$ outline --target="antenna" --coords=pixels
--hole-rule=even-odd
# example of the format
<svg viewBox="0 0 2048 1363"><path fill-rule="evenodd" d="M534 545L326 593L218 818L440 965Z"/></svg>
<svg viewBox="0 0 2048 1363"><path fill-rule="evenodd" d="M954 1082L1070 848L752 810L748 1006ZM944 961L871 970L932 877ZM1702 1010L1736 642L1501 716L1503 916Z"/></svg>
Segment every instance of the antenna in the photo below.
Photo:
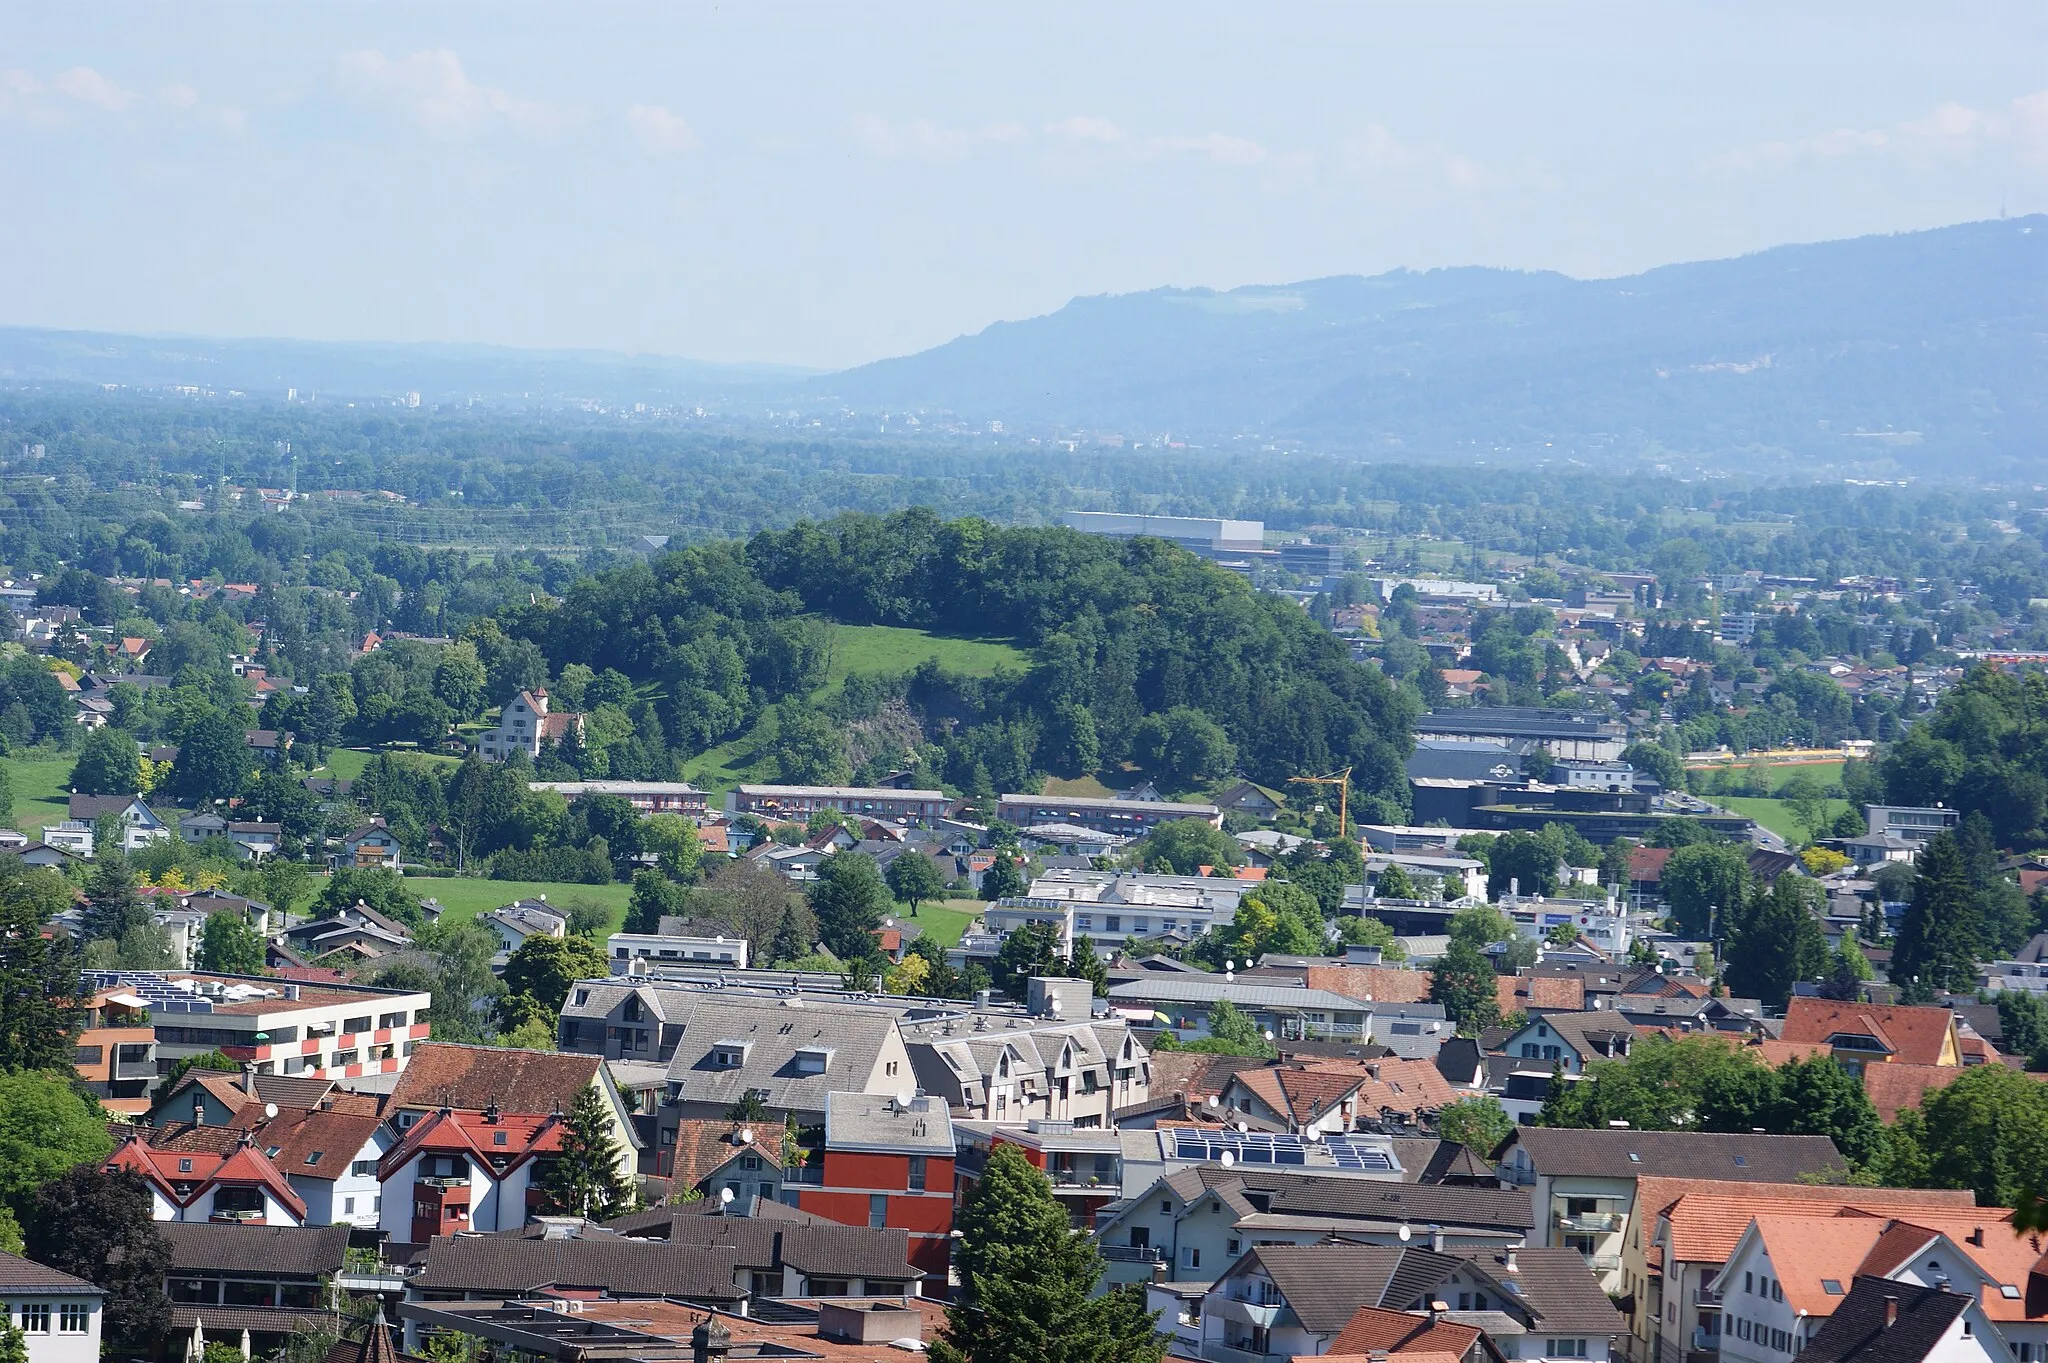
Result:
<svg viewBox="0 0 2048 1363"><path fill-rule="evenodd" d="M734 1190L730 1186L721 1188L719 1196L722 1205L729 1205L734 1199Z"/></svg>
<svg viewBox="0 0 2048 1363"><path fill-rule="evenodd" d="M265 1104L264 1113L266 1119L276 1119L279 1110L277 1104L273 1102L270 1102Z"/></svg>

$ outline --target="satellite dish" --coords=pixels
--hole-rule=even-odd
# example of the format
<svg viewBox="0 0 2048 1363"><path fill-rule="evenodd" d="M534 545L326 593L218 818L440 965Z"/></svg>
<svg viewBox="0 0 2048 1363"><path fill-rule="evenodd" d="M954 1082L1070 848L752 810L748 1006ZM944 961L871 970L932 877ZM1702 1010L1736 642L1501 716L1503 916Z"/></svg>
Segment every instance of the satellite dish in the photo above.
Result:
<svg viewBox="0 0 2048 1363"><path fill-rule="evenodd" d="M741 1144L752 1144L754 1140L754 1134L751 1127L742 1127L738 1133L738 1138Z"/></svg>
<svg viewBox="0 0 2048 1363"><path fill-rule="evenodd" d="M734 1193L732 1187L725 1187L720 1190L720 1198L721 1204L730 1204L734 1199Z"/></svg>
<svg viewBox="0 0 2048 1363"><path fill-rule="evenodd" d="M1225 1150L1220 1157L1220 1162L1223 1167L1227 1168L1233 1166L1235 1162L1235 1158L1232 1152Z"/></svg>
<svg viewBox="0 0 2048 1363"><path fill-rule="evenodd" d="M1048 1007L1049 1011L1054 1014L1061 1013L1063 1006L1062 1002L1057 996L1049 1000Z"/></svg>
<svg viewBox="0 0 2048 1363"><path fill-rule="evenodd" d="M265 1104L264 1112L266 1119L276 1119L279 1110L275 1102Z"/></svg>
<svg viewBox="0 0 2048 1363"><path fill-rule="evenodd" d="M1398 1234L1399 1240L1404 1243L1408 1242L1411 1238L1411 1231L1409 1226L1404 1223L1399 1227Z"/></svg>
<svg viewBox="0 0 2048 1363"><path fill-rule="evenodd" d="M1241 1133L1248 1133L1248 1123L1240 1119L1236 1124L1237 1130Z"/></svg>
<svg viewBox="0 0 2048 1363"><path fill-rule="evenodd" d="M1220 1105L1220 1098L1216 1095L1210 1095L1207 1099L1207 1106L1214 1109Z"/></svg>
<svg viewBox="0 0 2048 1363"><path fill-rule="evenodd" d="M1270 1043L1275 1039L1275 1035L1272 1029L1269 1028L1264 1031L1263 1035L1265 1040Z"/></svg>
<svg viewBox="0 0 2048 1363"><path fill-rule="evenodd" d="M1315 1143L1320 1141L1322 1134L1319 1129L1311 1127L1303 1132L1303 1139L1309 1143Z"/></svg>
<svg viewBox="0 0 2048 1363"><path fill-rule="evenodd" d="M899 1109L908 1109L916 1096L914 1090L898 1090L896 1096L896 1102Z"/></svg>

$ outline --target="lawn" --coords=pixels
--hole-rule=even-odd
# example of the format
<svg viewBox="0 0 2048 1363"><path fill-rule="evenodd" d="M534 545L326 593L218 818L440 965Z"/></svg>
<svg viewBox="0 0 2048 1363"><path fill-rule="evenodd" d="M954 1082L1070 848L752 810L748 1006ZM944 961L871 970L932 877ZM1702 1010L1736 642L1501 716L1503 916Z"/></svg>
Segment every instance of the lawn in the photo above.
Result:
<svg viewBox="0 0 2048 1363"><path fill-rule="evenodd" d="M1845 761L1837 758L1807 761L1773 762L1767 763L1772 789L1777 790L1794 777L1800 775L1811 776L1824 787L1839 785ZM1687 766L1688 772L1699 773L1722 769L1728 769L1739 779L1747 776L1748 763L1745 758L1726 763L1707 763Z"/></svg>
<svg viewBox="0 0 2048 1363"><path fill-rule="evenodd" d="M917 917L911 918L906 907L898 904L893 912L906 922L914 922L922 928L925 937L943 947L955 947L969 922L980 916L983 906L980 900L969 899L952 899L943 904L921 903Z"/></svg>
<svg viewBox="0 0 2048 1363"><path fill-rule="evenodd" d="M1754 797L1710 797L1731 811L1744 815L1792 842L1805 841L1806 833L1793 817L1789 804L1785 800ZM1827 801L1827 816L1831 821L1850 807L1847 801L1836 799Z"/></svg>
<svg viewBox="0 0 2048 1363"><path fill-rule="evenodd" d="M580 899L594 900L605 904L613 914L607 932L616 931L623 923L631 886L623 883L600 885L495 880L470 877L406 877L407 888L421 898L437 898L444 908L443 921L464 921L519 899L545 896L551 905L564 905Z"/></svg>
<svg viewBox="0 0 2048 1363"><path fill-rule="evenodd" d="M42 825L60 822L68 817L68 785L73 759L67 757L47 760L10 760L5 763L13 794L12 826L35 836Z"/></svg>

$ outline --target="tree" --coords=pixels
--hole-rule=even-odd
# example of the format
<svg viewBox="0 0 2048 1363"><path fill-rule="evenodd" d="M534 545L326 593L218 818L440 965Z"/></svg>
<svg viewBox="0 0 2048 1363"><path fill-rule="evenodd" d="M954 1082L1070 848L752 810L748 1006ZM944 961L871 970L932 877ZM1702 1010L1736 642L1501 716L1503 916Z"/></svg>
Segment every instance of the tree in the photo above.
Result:
<svg viewBox="0 0 2048 1363"><path fill-rule="evenodd" d="M784 962L793 961L809 953L811 945L804 937L800 930L794 905L785 908L766 955L766 959L770 965L778 965Z"/></svg>
<svg viewBox="0 0 2048 1363"><path fill-rule="evenodd" d="M848 851L829 856L820 866L807 897L825 945L842 959L855 959L874 951L874 935L893 900L872 858L863 853Z"/></svg>
<svg viewBox="0 0 2048 1363"><path fill-rule="evenodd" d="M2048 1045L2048 1006L2038 994L2027 990L2001 989L1996 993L1995 1000L2002 1031L2002 1048L2006 1053L2027 1057L2031 1069L2039 1067L2036 1059Z"/></svg>
<svg viewBox="0 0 2048 1363"><path fill-rule="evenodd" d="M425 926L425 917L418 897L410 889L401 873L383 868L343 868L333 872L310 907L314 916L324 916L352 907L359 902L409 926L418 934Z"/></svg>
<svg viewBox="0 0 2048 1363"><path fill-rule="evenodd" d="M188 727L180 740L178 756L173 766L172 783L178 795L196 804L229 799L241 794L251 766L246 729L240 718L220 711L209 711Z"/></svg>
<svg viewBox="0 0 2048 1363"><path fill-rule="evenodd" d="M1059 952L1058 933L1050 923L1029 923L1013 931L1003 940L992 966L992 975L996 986L1014 999L1021 1000L1027 996L1029 980L1035 976L1063 976L1065 971L1065 959Z"/></svg>
<svg viewBox="0 0 2048 1363"><path fill-rule="evenodd" d="M1819 990L1821 996L1838 1001L1854 1001L1863 997L1863 985L1873 978L1873 971L1852 933L1845 932L1829 957L1825 975Z"/></svg>
<svg viewBox="0 0 2048 1363"><path fill-rule="evenodd" d="M1777 1102L1769 1120L1761 1123L1767 1130L1786 1134L1828 1136L1851 1165L1862 1169L1880 1154L1886 1140L1886 1132L1866 1089L1830 1055L1819 1055L1787 1061L1777 1069Z"/></svg>
<svg viewBox="0 0 2048 1363"><path fill-rule="evenodd" d="M76 948L64 934L42 935L52 916L70 906L72 890L55 870L26 868L13 858L0 858L0 1071L71 1071L75 1060L74 1043L82 1025L80 961Z"/></svg>
<svg viewBox="0 0 2048 1363"><path fill-rule="evenodd" d="M1158 826L1139 847L1146 871L1195 875L1201 866L1234 867L1243 863L1243 851L1230 836L1201 819L1180 819Z"/></svg>
<svg viewBox="0 0 2048 1363"><path fill-rule="evenodd" d="M264 973L265 953L263 939L250 922L239 913L216 911L208 916L203 928L199 957L199 969L232 974L258 975Z"/></svg>
<svg viewBox="0 0 2048 1363"><path fill-rule="evenodd" d="M657 870L643 869L634 873L624 928L628 933L657 934L662 917L684 917L687 909L687 893L685 888Z"/></svg>
<svg viewBox="0 0 2048 1363"><path fill-rule="evenodd" d="M71 1167L104 1159L114 1146L106 1128L106 1117L95 1101L72 1088L70 1069L62 1071L16 1071L0 1073L0 1204L21 1208L35 1188L55 1178Z"/></svg>
<svg viewBox="0 0 2048 1363"><path fill-rule="evenodd" d="M1895 1185L1971 1189L1981 1206L2024 1206L2038 1187L2041 1171L2048 1166L2048 1088L2037 1079L1997 1064L1969 1067L1948 1087L1927 1093L1920 1108L1901 1111L1877 1170L1881 1181Z"/></svg>
<svg viewBox="0 0 2048 1363"><path fill-rule="evenodd" d="M563 1121L560 1150L542 1188L552 1213L580 1216L590 1220L605 1220L631 1210L634 1202L633 1185L621 1171L622 1149L614 1133L612 1112L596 1087L587 1085L579 1091Z"/></svg>
<svg viewBox="0 0 2048 1363"><path fill-rule="evenodd" d="M1523 762L1523 773L1529 780L1537 782L1548 782L1552 777L1555 766L1555 761L1547 746L1539 744L1526 755Z"/></svg>
<svg viewBox="0 0 2048 1363"><path fill-rule="evenodd" d="M162 1285L171 1264L171 1245L153 1221L151 1189L141 1178L127 1170L106 1171L93 1164L83 1164L43 1184L28 1201L22 1218L27 1258L92 1282L107 1293L103 1310L103 1344L108 1353L152 1352L170 1328L170 1307Z"/></svg>
<svg viewBox="0 0 2048 1363"><path fill-rule="evenodd" d="M1742 851L1729 843L1718 842L1686 844L1673 851L1660 876L1660 892L1684 933L1705 934L1713 917L1719 930L1725 931L1746 900L1749 886L1748 863Z"/></svg>
<svg viewBox="0 0 2048 1363"><path fill-rule="evenodd" d="M1677 754L1663 744L1649 741L1638 741L1629 745L1621 754L1621 760L1636 770L1652 777L1667 791L1682 791L1685 787L1685 776L1682 762Z"/></svg>
<svg viewBox="0 0 2048 1363"><path fill-rule="evenodd" d="M141 898L136 876L124 857L117 852L97 857L86 879L84 927L88 938L119 941L136 927L149 924L148 910Z"/></svg>
<svg viewBox="0 0 2048 1363"><path fill-rule="evenodd" d="M1330 948L1333 955L1344 955L1347 945L1376 946L1381 950L1383 963L1397 964L1405 959L1405 951L1390 926L1380 919L1369 916L1343 916L1336 920L1336 941Z"/></svg>
<svg viewBox="0 0 2048 1363"><path fill-rule="evenodd" d="M1727 944L1725 972L1727 986L1736 996L1757 998L1773 1010L1783 1008L1794 984L1819 978L1826 966L1828 952L1817 916L1826 903L1820 886L1810 879L1789 873L1782 875L1768 893L1760 894Z"/></svg>
<svg viewBox="0 0 2048 1363"><path fill-rule="evenodd" d="M605 978L609 967L602 949L586 938L565 936L560 938L542 935L528 938L510 957L501 976L507 993L498 1008L507 1026L515 1027L531 1016L546 1019L558 1015L573 983L578 979Z"/></svg>
<svg viewBox="0 0 2048 1363"><path fill-rule="evenodd" d="M1819 781L1809 773L1800 772L1787 779L1777 790L1777 797L1784 801L1794 820L1806 831L1808 842L1816 840L1825 832L1830 820L1825 790Z"/></svg>
<svg viewBox="0 0 2048 1363"><path fill-rule="evenodd" d="M1072 1230L1068 1213L1055 1199L1046 1176L1027 1162L1019 1146L999 1142L962 1205L955 1259L961 1287L930 1350L936 1363L1160 1363L1168 1340L1154 1331L1156 1317L1143 1308L1142 1288L1118 1287L1101 1296L1093 1295L1106 1267L1092 1239Z"/></svg>
<svg viewBox="0 0 2048 1363"><path fill-rule="evenodd" d="M93 795L134 795L141 792L140 752L133 733L110 726L86 731L70 776L70 789L75 793Z"/></svg>
<svg viewBox="0 0 2048 1363"><path fill-rule="evenodd" d="M694 823L678 814L661 812L641 821L638 829L640 850L655 855L662 870L677 881L695 880L702 855L702 846Z"/></svg>
<svg viewBox="0 0 2048 1363"><path fill-rule="evenodd" d="M1974 886L1959 840L1946 830L1930 839L1919 855L1911 902L1899 927L1890 978L1903 989L1909 1002L1930 1000L1935 991L1955 989L1968 990L1974 986L1978 944Z"/></svg>
<svg viewBox="0 0 2048 1363"><path fill-rule="evenodd" d="M6 1317L0 1317L0 1363L31 1363L25 1334Z"/></svg>
<svg viewBox="0 0 2048 1363"><path fill-rule="evenodd" d="M1092 938L1087 933L1077 933L1074 938L1073 951L1066 961L1065 972L1068 978L1085 980L1089 982L1095 997L1107 997L1109 985L1106 965L1098 955Z"/></svg>
<svg viewBox="0 0 2048 1363"><path fill-rule="evenodd" d="M1374 894L1381 899L1412 900L1417 898L1415 887L1404 868L1390 863L1379 874L1374 885Z"/></svg>
<svg viewBox="0 0 2048 1363"><path fill-rule="evenodd" d="M1445 954L1433 967L1429 997L1430 1001L1444 1006L1446 1013L1462 1034L1475 1035L1500 1021L1495 971L1478 948L1467 940L1454 939Z"/></svg>
<svg viewBox="0 0 2048 1363"><path fill-rule="evenodd" d="M1023 897L1029 890L1014 853L999 848L992 864L983 874L979 897L991 903L1004 899Z"/></svg>
<svg viewBox="0 0 2048 1363"><path fill-rule="evenodd" d="M1448 921L1447 933L1454 941L1468 944L1484 953L1485 948L1497 943L1514 941L1519 934L1515 923L1493 905L1473 904L1455 912Z"/></svg>
<svg viewBox="0 0 2048 1363"><path fill-rule="evenodd" d="M474 644L467 640L459 640L443 649L434 671L433 692L449 709L458 721L472 718L482 709L488 680Z"/></svg>
<svg viewBox="0 0 2048 1363"><path fill-rule="evenodd" d="M898 902L907 903L915 917L920 903L942 899L945 891L944 883L935 864L930 857L913 850L897 856L890 864L885 874L886 883Z"/></svg>
<svg viewBox="0 0 2048 1363"><path fill-rule="evenodd" d="M1488 1096L1478 1096L1460 1100L1445 1106L1438 1115L1438 1133L1441 1138L1465 1146L1481 1159L1487 1159L1514 1132L1514 1124L1498 1100Z"/></svg>
<svg viewBox="0 0 2048 1363"><path fill-rule="evenodd" d="M1488 895L1494 899L1513 888L1522 895L1553 895L1557 888L1559 855L1539 834L1517 830L1502 835L1493 843L1488 860Z"/></svg>

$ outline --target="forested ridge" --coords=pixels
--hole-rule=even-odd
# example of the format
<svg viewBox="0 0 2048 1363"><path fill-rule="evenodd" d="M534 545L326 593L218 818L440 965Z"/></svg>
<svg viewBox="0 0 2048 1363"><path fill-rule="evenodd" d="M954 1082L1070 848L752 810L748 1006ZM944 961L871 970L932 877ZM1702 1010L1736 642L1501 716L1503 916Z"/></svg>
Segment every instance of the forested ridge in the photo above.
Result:
<svg viewBox="0 0 2048 1363"><path fill-rule="evenodd" d="M1132 760L1164 775L1213 780L1236 768L1264 782L1351 765L1361 797L1391 817L1407 805L1402 765L1420 698L1349 658L1346 647L1284 598L1255 592L1245 580L1159 541L1115 542L1054 528L1008 528L911 509L883 518L851 514L618 566L572 583L559 597L505 610L497 621L507 635L536 643L554 674L576 664L653 685L670 741L694 751L739 731L772 705L784 740L809 726L808 697L823 678L828 640L819 622L905 626L939 633L1010 639L1030 653L1029 671L970 679L926 662L885 684L855 686L838 698L842 721L883 706L903 705L918 722L949 784L1027 790L1047 772L1075 775Z"/></svg>

